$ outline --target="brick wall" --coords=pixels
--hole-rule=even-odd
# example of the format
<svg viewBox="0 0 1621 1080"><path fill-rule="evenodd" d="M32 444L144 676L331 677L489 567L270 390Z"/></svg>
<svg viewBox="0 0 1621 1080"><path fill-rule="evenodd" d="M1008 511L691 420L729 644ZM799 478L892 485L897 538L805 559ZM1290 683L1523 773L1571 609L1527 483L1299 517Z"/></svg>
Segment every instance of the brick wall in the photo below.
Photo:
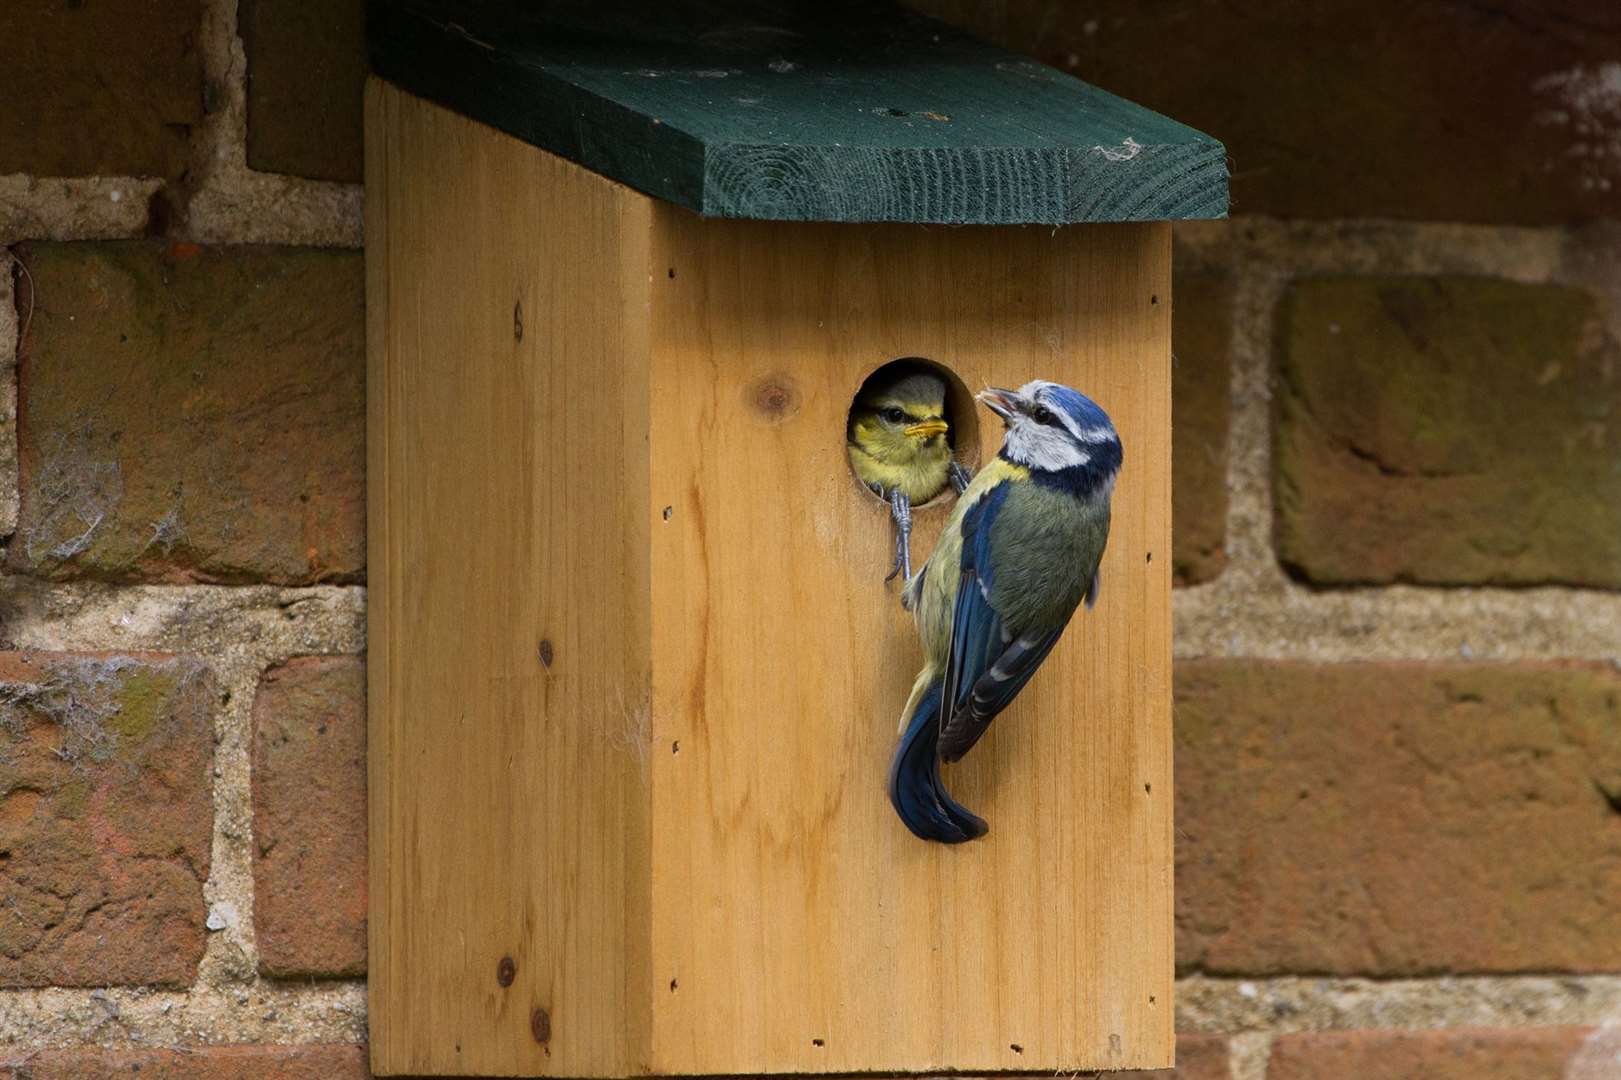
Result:
<svg viewBox="0 0 1621 1080"><path fill-rule="evenodd" d="M1178 1012L1185 1079L1621 1076L1621 189L1621 13L1579 0L1532 4L1172 3L916 0L916 4L1223 137L1232 153L1234 220L1177 230L1176 533ZM362 67L357 0L9 0L0 7L0 799L0 1076L272 1079L364 1076L363 369L358 97Z"/></svg>

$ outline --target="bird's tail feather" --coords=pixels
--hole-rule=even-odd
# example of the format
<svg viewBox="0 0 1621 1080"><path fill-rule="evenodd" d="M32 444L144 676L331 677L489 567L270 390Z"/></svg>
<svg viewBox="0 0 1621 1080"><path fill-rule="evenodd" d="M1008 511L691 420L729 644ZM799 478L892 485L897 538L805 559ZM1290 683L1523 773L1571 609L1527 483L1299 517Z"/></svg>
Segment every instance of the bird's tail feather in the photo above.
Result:
<svg viewBox="0 0 1621 1080"><path fill-rule="evenodd" d="M936 680L922 695L904 731L891 763L888 779L888 789L892 805L909 830L920 838L945 843L960 843L983 836L989 829L985 822L953 799L943 786L937 749L942 685Z"/></svg>

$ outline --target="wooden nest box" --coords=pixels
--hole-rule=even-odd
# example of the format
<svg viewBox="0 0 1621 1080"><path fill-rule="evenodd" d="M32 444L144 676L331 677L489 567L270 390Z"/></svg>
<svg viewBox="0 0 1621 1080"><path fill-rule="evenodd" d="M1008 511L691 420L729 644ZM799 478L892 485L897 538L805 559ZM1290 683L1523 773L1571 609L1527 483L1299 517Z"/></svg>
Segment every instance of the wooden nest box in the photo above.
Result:
<svg viewBox="0 0 1621 1080"><path fill-rule="evenodd" d="M901 10L869 6L547 4L408 0L373 6L366 128L369 397L370 1024L373 1068L380 1074L568 1076L1056 1071L1165 1067L1173 1061L1170 450L1171 219L1223 216L1227 173L1220 143L1074 79ZM1080 388L1111 412L1126 448L1098 605L1076 619L1035 680L947 782L992 824L987 838L953 848L914 839L887 805L884 776L921 648L886 573L894 544L886 506L853 478L844 446L851 397L878 367L910 356L949 374L957 455L971 467L996 454L1002 428L970 392L1044 377ZM913 550L920 564L950 511L949 494L917 510Z"/></svg>

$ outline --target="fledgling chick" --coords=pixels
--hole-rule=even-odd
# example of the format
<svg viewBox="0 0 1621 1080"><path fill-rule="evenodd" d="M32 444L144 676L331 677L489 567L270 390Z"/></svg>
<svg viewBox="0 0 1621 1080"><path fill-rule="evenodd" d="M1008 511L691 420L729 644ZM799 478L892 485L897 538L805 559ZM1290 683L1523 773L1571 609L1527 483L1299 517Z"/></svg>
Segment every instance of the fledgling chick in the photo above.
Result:
<svg viewBox="0 0 1621 1080"><path fill-rule="evenodd" d="M980 470L958 501L934 551L906 590L924 647L925 661L902 715L902 734L887 777L891 802L906 826L920 838L947 843L969 841L987 832L986 823L953 799L941 782L940 763L959 761L1030 679L1059 638L1081 601L1092 607L1099 590L1098 570L1109 532L1111 496L1123 449L1111 420L1100 406L1075 390L1050 382L1032 381L1017 391L989 388L977 398L1004 420L1006 431L998 458Z"/></svg>
<svg viewBox="0 0 1621 1080"><path fill-rule="evenodd" d="M968 483L967 473L954 462L948 438L949 425L945 418L946 383L938 376L922 371L864 387L852 408L847 427L847 443L850 460L859 479L889 503L897 534L895 563L885 582L902 573L907 580L911 577L910 557L911 507L934 498L951 482L960 493Z"/></svg>

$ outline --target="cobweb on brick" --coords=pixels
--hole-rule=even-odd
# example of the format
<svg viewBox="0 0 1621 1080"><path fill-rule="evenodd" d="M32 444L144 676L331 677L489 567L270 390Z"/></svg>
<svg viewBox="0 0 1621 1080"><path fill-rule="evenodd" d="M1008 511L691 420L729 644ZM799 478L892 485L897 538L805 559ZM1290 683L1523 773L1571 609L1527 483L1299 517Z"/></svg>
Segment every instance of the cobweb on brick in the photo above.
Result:
<svg viewBox="0 0 1621 1080"><path fill-rule="evenodd" d="M30 562L65 562L87 549L108 518L115 512L125 493L122 472L117 461L102 458L93 453L94 436L88 421L75 428L51 435L41 449L37 473L30 487L31 512L25 514L26 524L22 539Z"/></svg>

